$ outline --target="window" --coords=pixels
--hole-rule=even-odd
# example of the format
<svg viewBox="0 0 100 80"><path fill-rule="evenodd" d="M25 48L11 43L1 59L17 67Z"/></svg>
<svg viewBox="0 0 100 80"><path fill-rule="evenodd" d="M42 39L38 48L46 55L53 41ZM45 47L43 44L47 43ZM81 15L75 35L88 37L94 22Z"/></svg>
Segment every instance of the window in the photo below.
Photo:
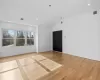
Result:
<svg viewBox="0 0 100 80"><path fill-rule="evenodd" d="M15 31L13 30L2 29L3 36L2 37L2 46L13 46L14 45L14 41Z"/></svg>
<svg viewBox="0 0 100 80"><path fill-rule="evenodd" d="M24 46L25 44L25 37L26 35L24 31L17 31L17 35L16 42L16 46Z"/></svg>
<svg viewBox="0 0 100 80"><path fill-rule="evenodd" d="M2 46L14 46L12 45L17 46L21 46L30 45L34 45L34 32L30 32L22 31L14 30L2 29Z"/></svg>
<svg viewBox="0 0 100 80"><path fill-rule="evenodd" d="M27 45L34 45L34 33L32 32L27 32Z"/></svg>

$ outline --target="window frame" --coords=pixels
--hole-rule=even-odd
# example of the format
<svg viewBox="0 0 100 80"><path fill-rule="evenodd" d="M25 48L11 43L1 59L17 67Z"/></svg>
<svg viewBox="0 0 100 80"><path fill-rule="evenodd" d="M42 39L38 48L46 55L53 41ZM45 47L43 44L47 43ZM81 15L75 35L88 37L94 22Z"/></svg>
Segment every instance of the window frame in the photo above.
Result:
<svg viewBox="0 0 100 80"><path fill-rule="evenodd" d="M1 46L4 47L11 47L15 46L15 36L16 30L12 29L1 28L1 44L2 42ZM14 31L14 35L13 38L3 38L3 30L13 30ZM4 46L3 45L3 41L4 39L7 40L13 39L13 46L8 46L10 45Z"/></svg>
<svg viewBox="0 0 100 80"><path fill-rule="evenodd" d="M27 46L33 46L34 44L34 32L33 31L27 31L26 33L26 41L29 40L27 39L33 39L33 44L30 45L26 42L27 44ZM27 35L28 32L32 33L30 32L33 32L33 38L30 37L30 38L27 37L28 33ZM32 34L30 34L30 35L31 35Z"/></svg>
<svg viewBox="0 0 100 80"><path fill-rule="evenodd" d="M22 45L18 46L17 45L17 44L16 40L19 39L24 39L25 40L25 44L23 45L22 46L22 47L27 46L34 46L36 44L34 43L35 41L34 42L35 35L34 31L29 31L22 30L18 30L6 28L1 28L1 44L2 42L1 46L3 47L20 47ZM13 30L14 31L14 35L13 38L3 38L3 30ZM4 46L3 45L3 39L13 39L13 46L8 46L10 45ZM25 34L24 38L17 38L17 31L21 31ZM27 42L28 39L32 39L33 41L33 44L29 45ZM30 35L30 38L27 37L28 33L27 35L28 32L32 33L31 32L33 33L33 38L31 37L31 33Z"/></svg>
<svg viewBox="0 0 100 80"><path fill-rule="evenodd" d="M26 35L26 31L22 30L16 30L16 34L15 37L16 35L15 42L16 42L15 46L18 47L20 46L17 46L17 39L22 40L20 39L24 39L25 40L24 45L19 45L22 46L26 46ZM17 35L17 31L20 31L25 32L25 34L24 38L18 38Z"/></svg>

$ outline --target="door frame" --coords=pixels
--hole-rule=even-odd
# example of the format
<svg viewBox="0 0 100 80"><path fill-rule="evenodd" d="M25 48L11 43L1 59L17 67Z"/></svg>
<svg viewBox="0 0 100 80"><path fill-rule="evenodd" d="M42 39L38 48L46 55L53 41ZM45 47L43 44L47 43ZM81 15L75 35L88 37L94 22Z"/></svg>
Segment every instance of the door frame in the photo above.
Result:
<svg viewBox="0 0 100 80"><path fill-rule="evenodd" d="M52 34L52 51L55 52L63 53L63 30L57 30L55 31L53 31ZM62 31L62 52L53 50L53 32L57 32L56 31Z"/></svg>

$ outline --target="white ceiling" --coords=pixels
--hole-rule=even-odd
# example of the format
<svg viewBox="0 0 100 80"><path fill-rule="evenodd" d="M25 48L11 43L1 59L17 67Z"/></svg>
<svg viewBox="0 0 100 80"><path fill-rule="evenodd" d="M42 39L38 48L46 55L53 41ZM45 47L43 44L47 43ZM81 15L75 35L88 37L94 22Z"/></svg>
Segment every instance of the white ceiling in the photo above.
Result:
<svg viewBox="0 0 100 80"><path fill-rule="evenodd" d="M100 0L90 0L92 1L88 0L0 0L0 20L9 21L13 21L13 22L26 24L37 25L42 24L46 22L60 19L60 17L67 17L74 16L74 15L83 13L93 9L99 9L100 7ZM21 17L25 19L22 22L20 19ZM88 4L91 4L89 7ZM51 7L48 6L51 5ZM35 19L39 18L38 19L38 20Z"/></svg>

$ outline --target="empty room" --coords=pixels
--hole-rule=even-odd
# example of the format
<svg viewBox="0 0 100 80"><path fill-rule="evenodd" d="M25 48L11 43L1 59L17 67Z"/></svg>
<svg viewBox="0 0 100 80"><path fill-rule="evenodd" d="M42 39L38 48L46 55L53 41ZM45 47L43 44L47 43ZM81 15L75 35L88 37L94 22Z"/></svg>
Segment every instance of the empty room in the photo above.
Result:
<svg viewBox="0 0 100 80"><path fill-rule="evenodd" d="M100 0L0 0L0 80L100 80L100 30Z"/></svg>

